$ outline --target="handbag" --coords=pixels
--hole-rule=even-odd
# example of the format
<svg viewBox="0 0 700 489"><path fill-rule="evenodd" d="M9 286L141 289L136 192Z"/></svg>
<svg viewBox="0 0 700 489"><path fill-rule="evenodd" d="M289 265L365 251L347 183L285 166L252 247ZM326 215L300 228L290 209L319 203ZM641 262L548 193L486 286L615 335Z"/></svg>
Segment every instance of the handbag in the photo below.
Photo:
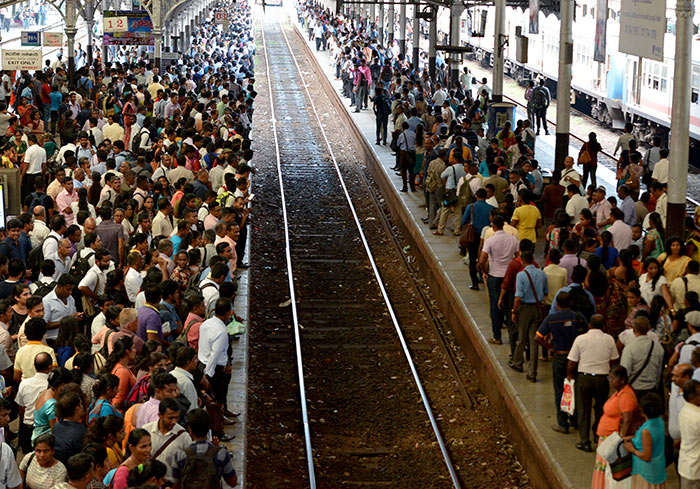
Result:
<svg viewBox="0 0 700 489"><path fill-rule="evenodd" d="M444 207L449 207L453 205L458 202L458 197L457 193L456 188L450 188L452 189L447 189L443 195L443 203ZM456 172L453 165L452 167L454 180L456 184Z"/></svg>
<svg viewBox="0 0 700 489"><path fill-rule="evenodd" d="M565 413L573 416L575 411L575 380L564 379L563 389L562 396L560 404L560 410Z"/></svg>
<svg viewBox="0 0 700 489"><path fill-rule="evenodd" d="M473 224L474 218L474 204L472 204L470 215L471 217L469 222L465 223L462 227L460 236L459 241L459 246L465 248L470 244L475 241L475 232Z"/></svg>
<svg viewBox="0 0 700 489"><path fill-rule="evenodd" d="M578 159L578 163L584 165L589 163L593 160L588 150L588 146L584 144L584 149L582 153L579 155Z"/></svg>
<svg viewBox="0 0 700 489"><path fill-rule="evenodd" d="M615 461L609 464L612 476L615 481L621 481L631 476L632 468L632 454L628 453L624 456L620 453L620 449L623 447L623 443L619 443L616 450L616 453L618 457Z"/></svg>

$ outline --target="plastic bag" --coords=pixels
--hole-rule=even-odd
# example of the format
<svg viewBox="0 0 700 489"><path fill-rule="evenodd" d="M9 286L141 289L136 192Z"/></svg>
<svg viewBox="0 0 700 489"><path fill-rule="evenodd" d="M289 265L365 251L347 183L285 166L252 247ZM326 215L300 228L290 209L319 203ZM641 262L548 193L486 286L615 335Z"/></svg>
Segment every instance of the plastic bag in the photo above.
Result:
<svg viewBox="0 0 700 489"><path fill-rule="evenodd" d="M614 462L619 458L624 457L628 452L620 445L625 442L617 432L613 432L610 436L606 437L604 441L596 449L598 455L610 464Z"/></svg>
<svg viewBox="0 0 700 489"><path fill-rule="evenodd" d="M574 385L575 381L573 380L565 379L563 388L563 392L561 400L560 407L561 411L570 415L574 415L575 406Z"/></svg>

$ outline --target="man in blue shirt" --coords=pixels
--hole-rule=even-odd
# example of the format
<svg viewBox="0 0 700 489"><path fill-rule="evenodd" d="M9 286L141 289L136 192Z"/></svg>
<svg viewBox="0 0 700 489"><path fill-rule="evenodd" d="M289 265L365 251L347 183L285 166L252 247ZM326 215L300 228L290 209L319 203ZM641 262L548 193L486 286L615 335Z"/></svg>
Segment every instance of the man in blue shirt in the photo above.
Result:
<svg viewBox="0 0 700 489"><path fill-rule="evenodd" d="M416 152L415 151L415 140L416 136L414 132L410 130L408 122L404 122L402 125L403 132L397 138L397 145L400 151L400 166L402 181L402 187L401 192L407 192L407 172L409 180L408 182L412 192L416 192L415 183L415 176L414 172Z"/></svg>
<svg viewBox="0 0 700 489"><path fill-rule="evenodd" d="M518 339L512 360L508 365L514 370L521 372L523 371L524 356L526 345L529 345L530 355L529 369L526 378L532 382L536 382L538 355L536 337L535 333L540 322L543 318L540 309L541 302L548 293L548 281L545 273L533 264L534 260L533 253L530 251L522 253L521 260L525 268L516 275L516 288L512 314L512 321L518 324Z"/></svg>
<svg viewBox="0 0 700 489"><path fill-rule="evenodd" d="M471 242L467 244L467 248L469 259L469 267L470 277L472 281L471 290L478 290L479 276L477 268L480 239L483 228L490 225L490 215L491 211L494 207L486 203L486 190L480 187L475 194L477 201L467 206L462 217L461 226L463 227L468 223L472 223L473 229L473 238ZM465 182L461 185L469 185L469 183Z"/></svg>
<svg viewBox="0 0 700 489"><path fill-rule="evenodd" d="M176 310L175 305L178 299L179 286L174 280L166 280L160 284L161 296L161 301L159 305L159 315L162 325L163 334L166 339L171 340L177 337L182 326L181 320Z"/></svg>
<svg viewBox="0 0 700 489"><path fill-rule="evenodd" d="M563 384L567 374L567 356L576 337L587 330L587 320L581 313L571 310L571 297L566 291L558 295L557 308L556 312L548 314L536 333L536 341L544 348L553 353L552 370L557 418L557 423L552 425L553 430L562 433L569 433L569 415L560 410L560 406L563 389ZM551 333L552 339L551 345L546 339Z"/></svg>
<svg viewBox="0 0 700 489"><path fill-rule="evenodd" d="M17 259L21 260L22 262L26 262L26 256L23 249L20 245L19 240L22 228L22 225L19 219L11 219L7 225L7 236L0 244L0 255L7 256L8 260Z"/></svg>

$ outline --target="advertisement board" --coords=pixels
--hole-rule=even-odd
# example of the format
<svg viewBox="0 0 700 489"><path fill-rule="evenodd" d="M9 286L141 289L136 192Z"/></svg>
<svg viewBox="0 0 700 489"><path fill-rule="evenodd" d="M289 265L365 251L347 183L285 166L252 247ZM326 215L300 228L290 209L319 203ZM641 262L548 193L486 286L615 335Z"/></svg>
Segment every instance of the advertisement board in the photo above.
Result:
<svg viewBox="0 0 700 489"><path fill-rule="evenodd" d="M154 45L154 38L152 32L153 24L148 14L144 11L104 11L104 23L107 27L111 19L114 29L124 29L109 32L106 29L103 36L103 44L116 46L121 45L133 45L150 46ZM118 26L121 19L123 26ZM124 28L124 19L126 22L126 28Z"/></svg>
<svg viewBox="0 0 700 489"><path fill-rule="evenodd" d="M26 47L41 47L41 32L23 31L21 33L21 46Z"/></svg>
<svg viewBox="0 0 700 489"><path fill-rule="evenodd" d="M539 0L529 0L529 28L528 30L529 34L539 34Z"/></svg>
<svg viewBox="0 0 700 489"><path fill-rule="evenodd" d="M2 70L42 70L42 50L18 50L2 49Z"/></svg>
<svg viewBox="0 0 700 489"><path fill-rule="evenodd" d="M625 53L659 61L663 61L664 50L663 49L664 37L666 29L666 0L621 0L620 21L619 51Z"/></svg>

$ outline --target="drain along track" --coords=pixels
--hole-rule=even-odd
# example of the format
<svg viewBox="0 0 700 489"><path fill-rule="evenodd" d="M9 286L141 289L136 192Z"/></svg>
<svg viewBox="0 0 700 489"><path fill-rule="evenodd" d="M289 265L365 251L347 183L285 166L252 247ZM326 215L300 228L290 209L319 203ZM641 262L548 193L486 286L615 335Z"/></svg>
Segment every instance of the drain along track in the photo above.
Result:
<svg viewBox="0 0 700 489"><path fill-rule="evenodd" d="M284 220L285 254L292 315L300 397L310 487L317 488L317 462L327 469L335 464L344 464L343 456L354 450L341 450L344 443L367 455L390 457L394 467L382 471L370 466L346 468L345 476L355 471L362 480L349 483L361 485L371 483L408 487L402 477L415 478L418 472L430 476L443 471L429 487L461 487L458 478L388 294L312 97L282 25L264 21L261 28L272 116L272 127ZM314 390L333 394L315 402L334 404L334 419L323 420L313 429L308 403L313 403ZM339 447L338 455L321 457L311 441L319 441L318 433L323 433L323 442ZM420 395L423 410L415 406L416 389ZM301 338L302 323L307 325L303 346ZM407 431L413 438L409 441L400 439ZM327 365L318 362L318 357L327 356ZM274 72L270 64L270 53L274 53ZM388 334L387 322L393 325L394 333ZM437 443L439 450L431 447L430 438ZM325 480L332 486L339 480ZM321 325L311 329L308 324Z"/></svg>

